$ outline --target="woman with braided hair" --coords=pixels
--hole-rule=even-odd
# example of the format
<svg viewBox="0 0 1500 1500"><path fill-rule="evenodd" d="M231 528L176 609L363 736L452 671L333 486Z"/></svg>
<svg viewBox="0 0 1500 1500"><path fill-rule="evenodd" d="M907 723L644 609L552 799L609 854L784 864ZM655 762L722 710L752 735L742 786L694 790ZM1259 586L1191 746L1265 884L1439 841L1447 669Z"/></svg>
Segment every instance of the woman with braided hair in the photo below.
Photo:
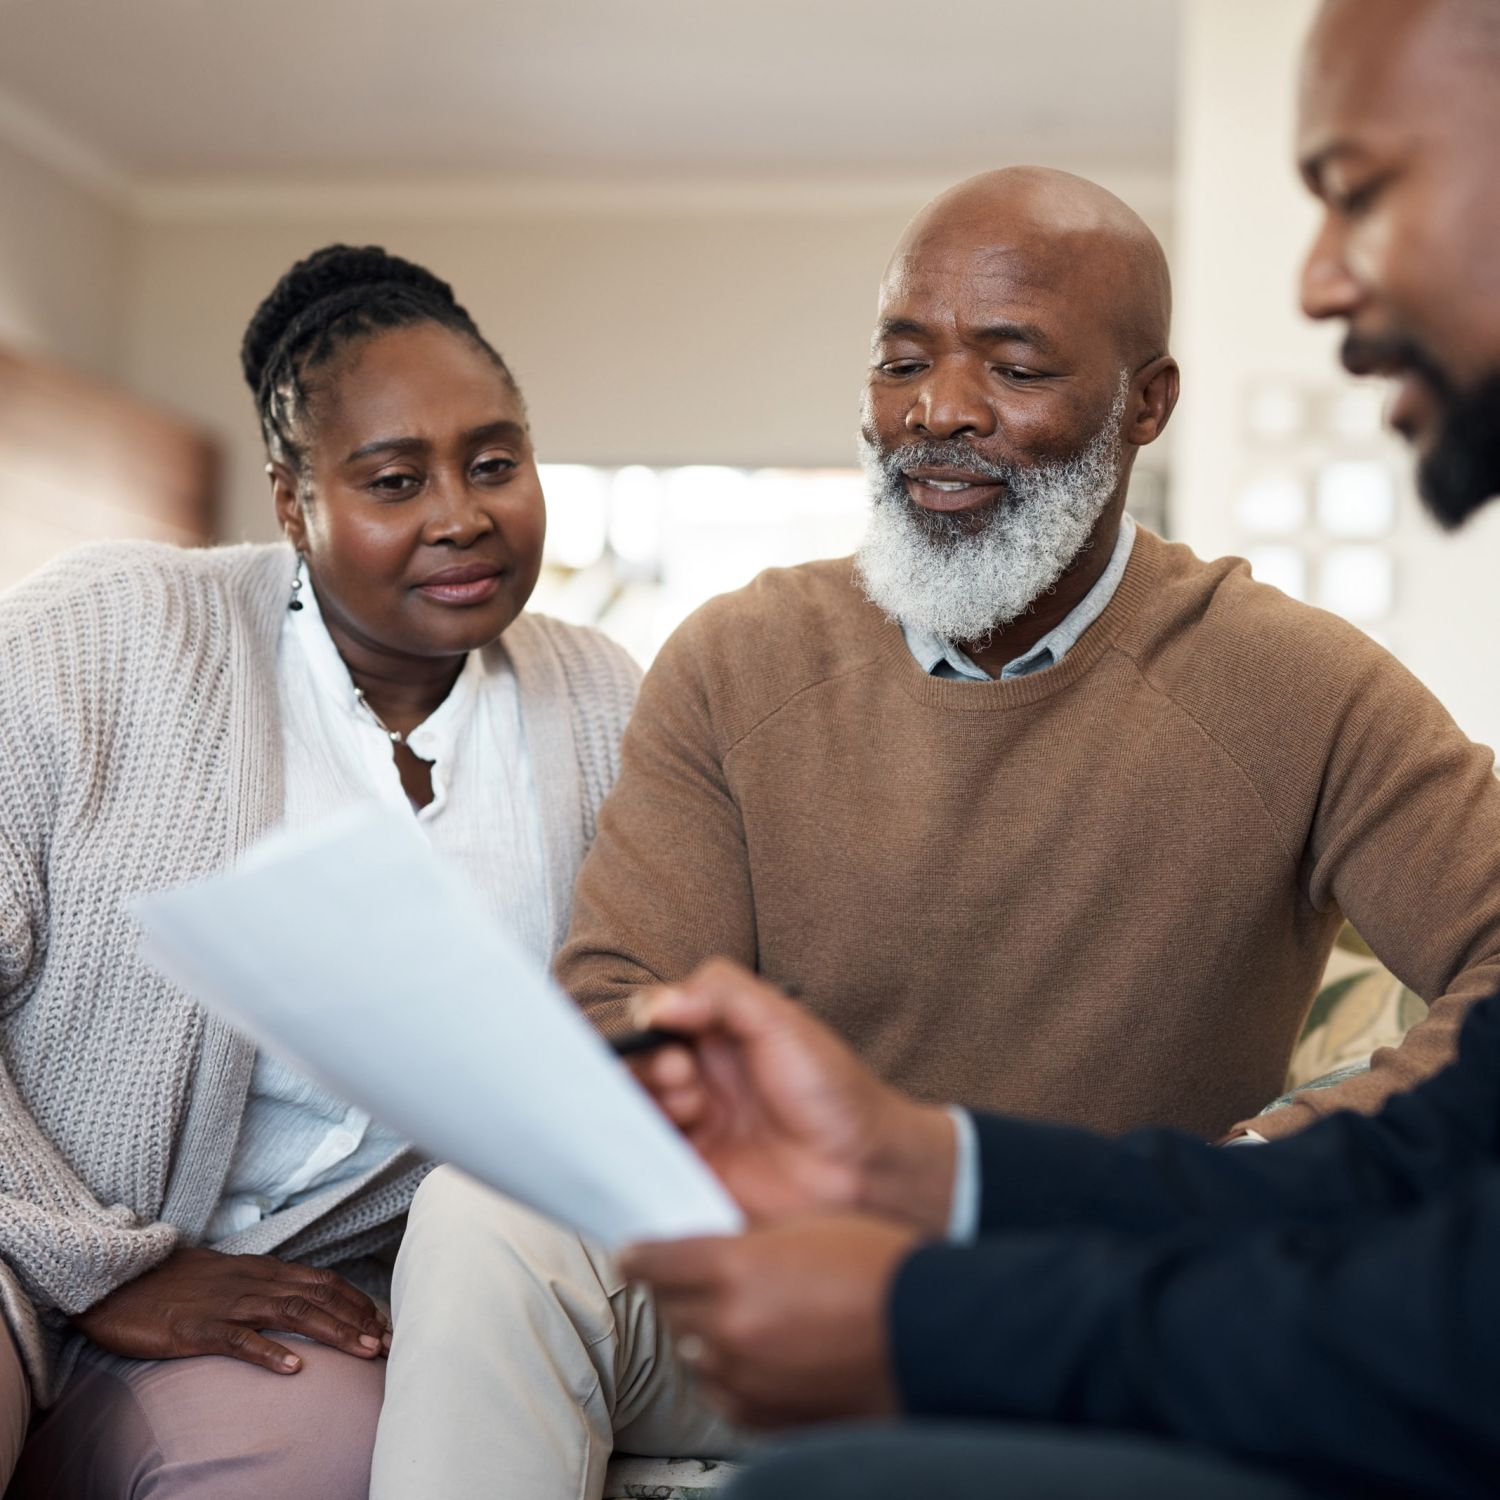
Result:
<svg viewBox="0 0 1500 1500"><path fill-rule="evenodd" d="M438 277L379 249L330 246L292 268L253 316L241 352L264 432L273 505L289 544L187 551L146 543L105 544L68 555L0 598L0 1428L0 1488L14 1464L13 1497L364 1497L390 1333L381 1297L409 1202L429 1165L376 1121L256 1050L142 965L127 907L134 897L224 868L273 825L304 826L357 799L405 809L520 939L545 960L566 931L572 882L610 782L638 674L626 654L596 634L522 612L537 579L546 518L524 405L509 369Z"/></svg>

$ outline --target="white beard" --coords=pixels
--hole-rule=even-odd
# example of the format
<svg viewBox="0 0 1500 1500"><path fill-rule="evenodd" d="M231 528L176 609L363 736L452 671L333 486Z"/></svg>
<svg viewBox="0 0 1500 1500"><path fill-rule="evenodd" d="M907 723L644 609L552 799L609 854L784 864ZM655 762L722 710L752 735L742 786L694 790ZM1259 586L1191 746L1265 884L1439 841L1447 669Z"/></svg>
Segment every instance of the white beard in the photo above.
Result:
<svg viewBox="0 0 1500 1500"><path fill-rule="evenodd" d="M1080 451L1068 459L1027 466L986 464L962 441L908 445L884 454L862 437L860 446L874 509L855 565L869 599L895 621L959 643L984 643L994 632L1028 612L1078 558L1115 491L1122 445L1119 430L1129 392L1125 377L1108 418ZM980 530L966 533L962 517L923 511L909 499L903 470L918 465L959 468L1005 484L1004 494Z"/></svg>

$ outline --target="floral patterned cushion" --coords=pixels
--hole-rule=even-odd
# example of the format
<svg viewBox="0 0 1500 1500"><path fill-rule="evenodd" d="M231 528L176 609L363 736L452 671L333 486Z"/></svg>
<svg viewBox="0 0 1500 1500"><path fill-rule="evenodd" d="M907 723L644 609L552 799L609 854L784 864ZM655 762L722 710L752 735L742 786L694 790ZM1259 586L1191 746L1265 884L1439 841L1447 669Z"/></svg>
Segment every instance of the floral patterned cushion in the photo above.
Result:
<svg viewBox="0 0 1500 1500"><path fill-rule="evenodd" d="M1282 1105L1296 1093L1328 1087L1367 1067L1370 1056L1380 1048L1398 1044L1406 1031L1425 1016L1428 1006L1384 967L1347 923L1339 936L1290 1065L1286 1083L1287 1093L1267 1107L1266 1113Z"/></svg>
<svg viewBox="0 0 1500 1500"><path fill-rule="evenodd" d="M604 1500L704 1500L722 1490L738 1471L738 1466L724 1461L701 1459L664 1459L617 1455L609 1465L604 1492Z"/></svg>

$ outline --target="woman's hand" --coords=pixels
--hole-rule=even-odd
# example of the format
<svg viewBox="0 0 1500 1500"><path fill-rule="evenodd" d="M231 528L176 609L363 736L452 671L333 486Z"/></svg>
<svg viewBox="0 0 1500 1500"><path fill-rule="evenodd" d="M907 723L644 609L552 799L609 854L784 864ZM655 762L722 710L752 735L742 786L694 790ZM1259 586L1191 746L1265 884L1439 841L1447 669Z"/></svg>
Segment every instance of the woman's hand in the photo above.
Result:
<svg viewBox="0 0 1500 1500"><path fill-rule="evenodd" d="M667 1047L636 1062L636 1075L754 1222L829 1210L874 1213L936 1235L945 1229L951 1209L956 1151L955 1129L945 1110L917 1103L882 1082L833 1032L777 989L728 961L714 959L678 985L638 996L637 1023L672 1029L692 1037L692 1046Z"/></svg>
<svg viewBox="0 0 1500 1500"><path fill-rule="evenodd" d="M272 1256L230 1255L199 1248L182 1248L155 1269L122 1286L71 1320L75 1326L105 1351L140 1359L165 1359L204 1355L225 1355L286 1375L302 1367L298 1356L258 1331L266 1328L298 1334L361 1358L376 1358L389 1346L389 1324L371 1299L331 1271L279 1260Z"/></svg>

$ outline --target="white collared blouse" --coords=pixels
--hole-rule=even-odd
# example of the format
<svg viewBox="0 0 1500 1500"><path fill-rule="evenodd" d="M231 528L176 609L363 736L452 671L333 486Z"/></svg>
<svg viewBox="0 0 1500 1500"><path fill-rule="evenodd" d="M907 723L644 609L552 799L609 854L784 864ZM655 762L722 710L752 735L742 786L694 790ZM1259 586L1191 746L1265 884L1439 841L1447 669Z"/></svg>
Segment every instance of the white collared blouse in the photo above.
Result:
<svg viewBox="0 0 1500 1500"><path fill-rule="evenodd" d="M406 740L413 752L431 765L433 800L420 810L410 804L401 783L388 735L358 697L303 570L297 610L288 610L278 653L278 682L284 754L285 828L304 829L349 803L376 801L411 813L434 847L462 869L484 902L528 950L546 962L550 943L541 817L516 676L501 643L470 653L446 700ZM234 1236L280 1210L381 1165L405 1145L397 1134L279 1060L260 1052L255 1062L241 1130L224 1189L203 1237L209 1246Z"/></svg>

